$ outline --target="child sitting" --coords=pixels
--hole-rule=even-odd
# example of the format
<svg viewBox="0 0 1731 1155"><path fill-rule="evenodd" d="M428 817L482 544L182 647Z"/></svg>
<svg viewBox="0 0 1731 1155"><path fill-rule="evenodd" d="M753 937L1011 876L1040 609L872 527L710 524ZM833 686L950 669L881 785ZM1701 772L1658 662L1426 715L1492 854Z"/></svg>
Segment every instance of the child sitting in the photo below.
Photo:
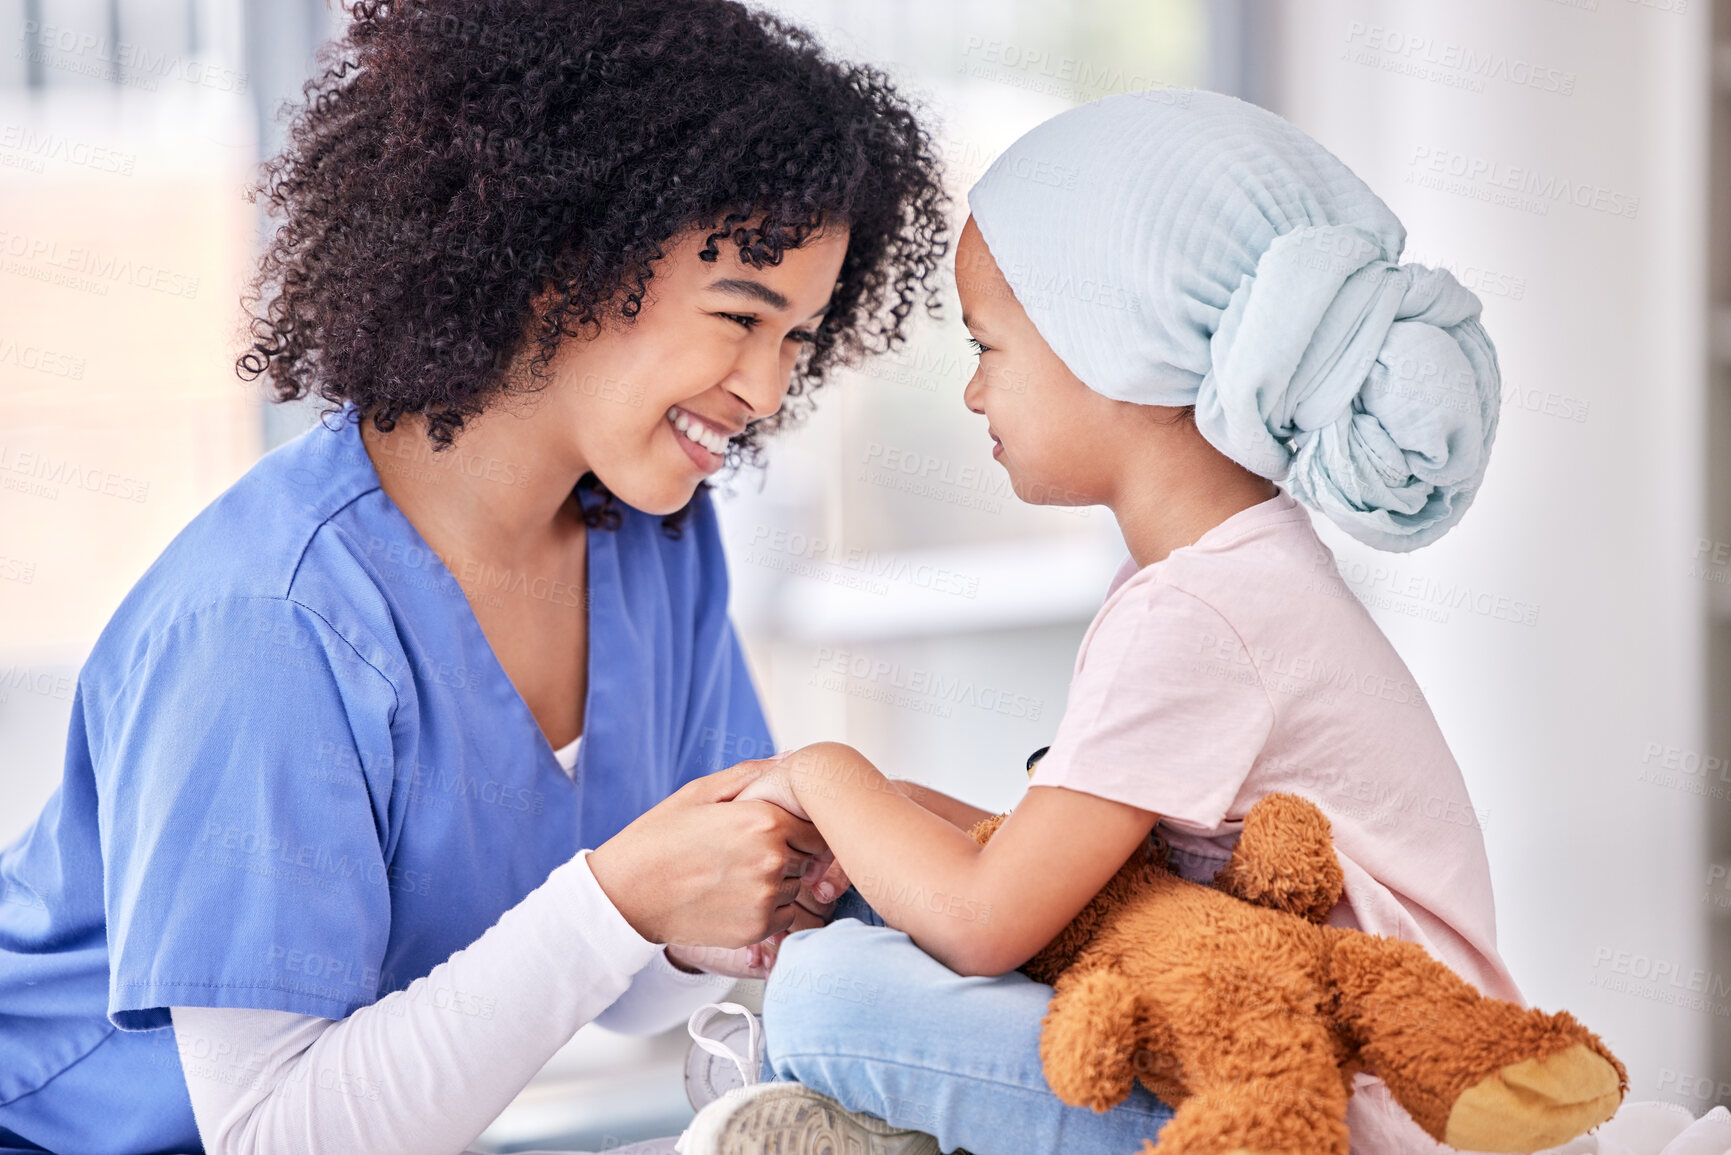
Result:
<svg viewBox="0 0 1731 1155"><path fill-rule="evenodd" d="M1041 503L1106 505L1116 517L1131 555L1082 641L1063 719L1021 802L984 849L964 832L983 812L920 787L890 781L849 747L825 743L782 756L742 797L768 797L815 822L856 889L836 913L863 917L787 937L766 991L764 1022L773 1073L781 1080L707 1107L687 1136L686 1155L725 1149L799 1151L798 1136L850 1129L859 1150L916 1151L964 1147L970 1152L1133 1151L1170 1113L1142 1088L1104 1115L1063 1105L1045 1086L1037 1047L1049 989L1016 973L1157 828L1181 874L1206 882L1226 858L1253 801L1285 789L1312 799L1332 821L1346 891L1329 922L1422 943L1485 994L1520 999L1496 952L1489 865L1465 783L1423 695L1389 641L1344 585L1301 500L1373 547L1404 552L1436 540L1463 516L1481 480L1496 427L1501 386L1477 298L1445 271L1401 263L1402 223L1343 163L1278 116L1220 94L1156 92L1116 95L1063 113L1020 138L975 185L957 252L957 289L980 362L963 398L981 416L1018 497ZM1439 1149L1363 1074L1350 1104L1352 1149L1382 1155Z"/></svg>

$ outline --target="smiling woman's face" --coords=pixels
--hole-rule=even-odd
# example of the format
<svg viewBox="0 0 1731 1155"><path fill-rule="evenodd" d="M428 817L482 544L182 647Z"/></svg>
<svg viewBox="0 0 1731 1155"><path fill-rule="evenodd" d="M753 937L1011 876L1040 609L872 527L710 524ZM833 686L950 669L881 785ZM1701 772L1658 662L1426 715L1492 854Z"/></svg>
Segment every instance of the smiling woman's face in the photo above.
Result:
<svg viewBox="0 0 1731 1155"><path fill-rule="evenodd" d="M666 256L655 263L642 308L632 321L610 321L595 338L567 338L548 367L552 380L543 393L535 419L563 424L575 457L620 500L647 513L665 515L683 508L703 479L722 467L727 441L753 421L776 413L786 396L799 355L818 326L837 281L849 239L846 228L830 228L787 251L776 266L755 268L740 260L736 246L723 240L713 263L700 260L708 229L695 229L665 246Z"/></svg>

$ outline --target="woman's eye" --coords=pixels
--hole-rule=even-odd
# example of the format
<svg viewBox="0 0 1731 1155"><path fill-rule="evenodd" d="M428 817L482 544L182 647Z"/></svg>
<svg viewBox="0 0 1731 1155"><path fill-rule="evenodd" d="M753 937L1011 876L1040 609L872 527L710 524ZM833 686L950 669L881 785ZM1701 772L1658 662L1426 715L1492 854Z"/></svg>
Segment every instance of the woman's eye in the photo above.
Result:
<svg viewBox="0 0 1731 1155"><path fill-rule="evenodd" d="M728 313L722 312L717 315L738 325L748 331L752 331L762 319L754 316ZM816 330L792 330L786 335L785 339L807 344L815 342L817 335Z"/></svg>
<svg viewBox="0 0 1731 1155"><path fill-rule="evenodd" d="M973 353L977 355L982 354L991 348L985 345L975 338L969 336L967 343Z"/></svg>

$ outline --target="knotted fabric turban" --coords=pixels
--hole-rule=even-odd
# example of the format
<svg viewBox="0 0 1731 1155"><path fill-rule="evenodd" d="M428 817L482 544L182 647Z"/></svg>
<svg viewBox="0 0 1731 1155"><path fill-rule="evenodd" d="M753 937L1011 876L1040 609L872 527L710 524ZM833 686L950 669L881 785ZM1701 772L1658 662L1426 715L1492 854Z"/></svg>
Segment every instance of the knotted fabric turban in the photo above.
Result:
<svg viewBox="0 0 1731 1155"><path fill-rule="evenodd" d="M1479 322L1480 300L1445 270L1398 262L1406 232L1392 211L1337 158L1285 120L1259 107L1215 92L1167 89L1114 95L1064 112L1027 132L995 161L969 192L969 208L998 266L1043 338L1086 386L1113 399L1165 407L1194 404L1199 432L1221 452L1320 510L1355 538L1379 549L1403 552L1430 543L1461 518L1480 486L1497 426L1501 389L1495 350Z"/></svg>

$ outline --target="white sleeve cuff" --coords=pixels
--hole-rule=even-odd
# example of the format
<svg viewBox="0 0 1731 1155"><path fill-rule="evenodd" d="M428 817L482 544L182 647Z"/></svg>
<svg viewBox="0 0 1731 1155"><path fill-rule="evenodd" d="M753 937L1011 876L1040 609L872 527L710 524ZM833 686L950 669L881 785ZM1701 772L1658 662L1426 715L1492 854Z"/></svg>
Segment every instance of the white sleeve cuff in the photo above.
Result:
<svg viewBox="0 0 1731 1155"><path fill-rule="evenodd" d="M663 956L662 946L644 938L635 930L602 889L588 865L589 849L583 849L571 860L555 870L568 870L572 876L569 890L579 905L573 924L584 927L587 942L617 973L634 974L658 956Z"/></svg>

